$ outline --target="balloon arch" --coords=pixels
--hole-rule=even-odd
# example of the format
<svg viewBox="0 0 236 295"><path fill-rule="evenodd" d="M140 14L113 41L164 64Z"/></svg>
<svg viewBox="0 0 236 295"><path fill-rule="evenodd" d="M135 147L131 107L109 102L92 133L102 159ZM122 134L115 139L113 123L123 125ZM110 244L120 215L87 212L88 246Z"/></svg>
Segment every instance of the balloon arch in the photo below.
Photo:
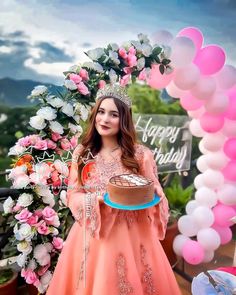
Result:
<svg viewBox="0 0 236 295"><path fill-rule="evenodd" d="M180 31L175 38L170 38L170 33L163 31L156 34L157 39L168 40L172 50L170 57L174 70L170 75L161 75L156 69L149 82L150 86L160 89L165 88L170 96L180 99L181 105L192 119L190 123L190 131L194 136L202 138L199 144L199 148L202 154L197 161L197 168L201 173L195 178L194 183L196 190L194 200L189 201L186 207L186 215L181 217L178 221L178 227L181 234L175 238L173 246L176 253L184 258L189 264L197 264L211 261L214 256L214 251L221 245L228 243L232 238L232 232L230 228L233 224L231 220L236 214L236 69L231 65L225 65L225 51L217 45L208 45L203 48L203 35L199 29L192 27L187 27ZM192 241L191 237L198 237Z"/></svg>
<svg viewBox="0 0 236 295"><path fill-rule="evenodd" d="M18 156L9 177L13 183L12 187L22 191L17 201L8 198L4 204L4 213L13 215L13 221L15 240L14 244L19 252L17 262L22 269L21 273L27 282L35 285L42 294L46 290L63 244L65 223L70 210L66 207L66 191L57 189L67 184L69 170L65 158L55 159L66 151L72 150L77 144L78 138L82 132L80 121L86 121L89 109L98 89L109 83L118 82L123 86L136 79L145 81L152 87L158 89L166 88L169 95L175 98L180 98L180 102L191 118L190 129L193 135L202 138L198 147L203 154L197 161L197 167L201 173L193 180L196 189L195 198L186 205L187 215L180 217L178 225L181 234L176 237L173 245L175 252L191 264L196 264L209 261L213 258L215 250L222 244L226 244L232 239L231 220L236 214L236 69L231 65L225 65L225 54L223 49L216 45L203 46L203 34L196 28L185 28L174 37L167 31L157 32L154 36L155 42L164 46L151 46L147 36L139 34L139 41L130 41L121 48L116 44L110 44L105 48L90 50L86 53L93 62L86 62L81 66L75 65L65 73L64 91L59 96L51 95L46 86L37 86L31 93L31 97L39 99L40 107L35 116L31 117L29 123L36 133L19 139L8 155Z"/></svg>

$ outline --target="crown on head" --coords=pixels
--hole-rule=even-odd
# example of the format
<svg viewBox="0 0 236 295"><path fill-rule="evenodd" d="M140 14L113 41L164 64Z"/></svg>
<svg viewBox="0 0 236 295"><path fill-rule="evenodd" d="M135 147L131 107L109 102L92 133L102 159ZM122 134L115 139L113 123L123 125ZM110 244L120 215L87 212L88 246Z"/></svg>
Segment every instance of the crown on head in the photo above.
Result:
<svg viewBox="0 0 236 295"><path fill-rule="evenodd" d="M127 93L126 88L118 85L112 84L106 84L103 88L98 90L96 97L96 100L107 97L116 98L120 100L124 103L130 108L131 108L132 103L130 98Z"/></svg>

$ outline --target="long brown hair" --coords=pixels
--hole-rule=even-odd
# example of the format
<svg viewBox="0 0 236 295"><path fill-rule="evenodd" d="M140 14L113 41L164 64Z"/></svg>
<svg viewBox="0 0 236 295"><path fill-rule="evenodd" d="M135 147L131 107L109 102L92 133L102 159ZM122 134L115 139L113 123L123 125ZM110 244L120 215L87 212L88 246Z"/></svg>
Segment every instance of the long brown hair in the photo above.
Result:
<svg viewBox="0 0 236 295"><path fill-rule="evenodd" d="M132 115L132 110L128 108L125 104L118 99L117 98L113 98L115 104L118 110L119 114L119 131L117 135L117 140L122 152L121 157L121 161L124 167L128 169L133 173L137 173L141 170L139 164L135 158L135 145L137 141L135 129L133 122ZM89 119L88 128L82 139L81 143L84 147L79 156L84 157L87 153L89 148L94 156L99 152L102 146L102 140L100 135L97 131L95 127L95 122L97 113L101 104L104 99L113 97L103 97L97 101L90 113ZM79 176L83 167L82 161L78 161L79 171Z"/></svg>

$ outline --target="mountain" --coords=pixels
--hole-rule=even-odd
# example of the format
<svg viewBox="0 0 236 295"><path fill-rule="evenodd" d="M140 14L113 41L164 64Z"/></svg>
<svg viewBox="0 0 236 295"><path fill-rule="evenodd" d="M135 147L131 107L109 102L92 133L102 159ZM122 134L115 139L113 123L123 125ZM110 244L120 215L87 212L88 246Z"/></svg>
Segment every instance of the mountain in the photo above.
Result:
<svg viewBox="0 0 236 295"><path fill-rule="evenodd" d="M33 105L34 103L27 99L27 97L31 92L34 87L38 85L44 85L50 88L50 92L56 94L57 90L61 89L62 87L51 84L44 83L30 80L16 80L9 78L2 78L4 79L0 79L0 105L6 105L12 107ZM35 104L37 103L36 101Z"/></svg>

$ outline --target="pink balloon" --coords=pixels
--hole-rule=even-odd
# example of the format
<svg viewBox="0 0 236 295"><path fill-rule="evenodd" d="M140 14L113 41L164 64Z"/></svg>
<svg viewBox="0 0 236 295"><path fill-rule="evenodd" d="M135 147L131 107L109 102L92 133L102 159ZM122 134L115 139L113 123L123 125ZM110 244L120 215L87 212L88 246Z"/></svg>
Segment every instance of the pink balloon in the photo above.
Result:
<svg viewBox="0 0 236 295"><path fill-rule="evenodd" d="M226 244L231 241L232 237L232 232L230 228L228 227L224 227L216 225L218 224L214 224L213 223L212 228L215 229L218 233L220 237L222 246L223 245Z"/></svg>
<svg viewBox="0 0 236 295"><path fill-rule="evenodd" d="M195 59L194 62L199 68L202 74L205 75L211 75L217 73L224 65L226 56L224 50L220 47L216 45L209 45L199 50Z"/></svg>
<svg viewBox="0 0 236 295"><path fill-rule="evenodd" d="M233 87L234 84L236 84L236 69L234 66L230 65L225 65L219 73L217 73L216 78L218 86L223 89L228 89L232 87Z"/></svg>
<svg viewBox="0 0 236 295"><path fill-rule="evenodd" d="M224 123L224 117L222 116L210 114L206 112L206 113L203 114L200 119L200 124L203 130L209 133L213 133L218 131L223 127Z"/></svg>
<svg viewBox="0 0 236 295"><path fill-rule="evenodd" d="M191 39L195 45L196 49L198 50L202 47L203 41L203 37L202 33L198 28L192 27L186 27L179 32L177 36L183 36L187 37Z"/></svg>
<svg viewBox="0 0 236 295"><path fill-rule="evenodd" d="M192 88L200 78L200 72L198 68L195 64L192 63L184 67L176 68L173 80L177 87L183 90L187 90Z"/></svg>
<svg viewBox="0 0 236 295"><path fill-rule="evenodd" d="M224 146L223 150L224 148L224 153L230 158L234 160L236 160L236 137L232 138L230 138L225 142Z"/></svg>
<svg viewBox="0 0 236 295"><path fill-rule="evenodd" d="M183 247L182 252L183 257L189 264L196 265L202 262L204 258L204 250L202 246L196 241L191 240L187 240L189 241L186 241Z"/></svg>
<svg viewBox="0 0 236 295"><path fill-rule="evenodd" d="M224 114L225 114L225 117L231 120L236 120L236 87L232 88L228 93L229 97L229 103L227 108Z"/></svg>
<svg viewBox="0 0 236 295"><path fill-rule="evenodd" d="M233 161L228 162L226 166L223 168L222 172L224 176L227 180L234 181L236 181L236 160L231 160Z"/></svg>
<svg viewBox="0 0 236 295"><path fill-rule="evenodd" d="M233 222L229 220L234 217L236 213L234 209L230 206L228 206L223 204L219 204L215 206L212 211L213 211L215 219L214 225L220 226L223 227L228 227L233 225Z"/></svg>
<svg viewBox="0 0 236 295"><path fill-rule="evenodd" d="M173 73L167 74L169 75L165 74L162 75L159 70L159 66L157 65L153 65L150 73L150 77L147 82L152 88L160 89L164 88L169 84L173 77Z"/></svg>
<svg viewBox="0 0 236 295"><path fill-rule="evenodd" d="M199 109L200 107L204 105L204 101L202 100L200 100L194 97L191 93L188 93L184 95L180 98L180 103L183 108L188 111L191 111Z"/></svg>
<svg viewBox="0 0 236 295"><path fill-rule="evenodd" d="M175 85L173 81L172 80L166 88L167 93L172 97L175 98L179 98L187 92L180 89Z"/></svg>

